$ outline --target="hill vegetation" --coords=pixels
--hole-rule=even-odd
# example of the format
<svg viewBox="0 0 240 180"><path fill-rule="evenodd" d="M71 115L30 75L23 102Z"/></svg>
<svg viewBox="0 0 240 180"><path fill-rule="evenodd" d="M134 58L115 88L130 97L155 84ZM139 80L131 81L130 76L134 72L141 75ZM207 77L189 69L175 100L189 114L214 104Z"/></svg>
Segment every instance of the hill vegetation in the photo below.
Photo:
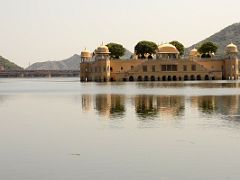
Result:
<svg viewBox="0 0 240 180"><path fill-rule="evenodd" d="M1 56L0 57L0 65L3 65L5 70L22 70L23 68L19 66L5 58Z"/></svg>
<svg viewBox="0 0 240 180"><path fill-rule="evenodd" d="M224 56L224 50L226 46L227 45L231 43L231 42L235 44L240 48L240 23L235 23L225 28L209 37L197 43L186 49L187 54L191 49L195 48L194 47L198 48L204 43L209 41L217 45L218 49L216 53L216 55L220 56Z"/></svg>
<svg viewBox="0 0 240 180"><path fill-rule="evenodd" d="M75 54L75 55L72 56L66 59L58 61L52 61L38 62L33 64L26 68L28 70L79 70L80 66L80 59L81 61L80 55Z"/></svg>

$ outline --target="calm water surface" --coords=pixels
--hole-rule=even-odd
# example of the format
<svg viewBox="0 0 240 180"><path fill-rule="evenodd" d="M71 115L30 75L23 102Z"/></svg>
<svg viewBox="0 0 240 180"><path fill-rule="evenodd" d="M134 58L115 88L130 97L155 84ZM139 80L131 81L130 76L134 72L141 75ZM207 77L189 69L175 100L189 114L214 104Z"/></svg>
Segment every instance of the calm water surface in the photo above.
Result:
<svg viewBox="0 0 240 180"><path fill-rule="evenodd" d="M240 81L231 81L168 83L151 82L147 83L80 83L78 78L53 79L0 79L0 180L7 180L92 180L96 179L103 180L127 179L132 180L201 180L240 179L240 111L239 107L240 99Z"/></svg>

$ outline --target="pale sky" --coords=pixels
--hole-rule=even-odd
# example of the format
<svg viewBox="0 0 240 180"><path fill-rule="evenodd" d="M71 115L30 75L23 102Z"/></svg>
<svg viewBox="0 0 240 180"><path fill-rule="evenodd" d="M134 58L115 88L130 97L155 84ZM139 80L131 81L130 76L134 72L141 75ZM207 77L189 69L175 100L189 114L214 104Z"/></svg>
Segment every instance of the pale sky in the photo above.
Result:
<svg viewBox="0 0 240 180"><path fill-rule="evenodd" d="M141 40L150 40L157 43L168 42L172 40L177 40L183 43L187 47L209 36L227 26L240 21L240 0L223 1L221 0L201 0L197 1L189 0L114 0L22 0L0 0L0 20L1 24L0 39L0 55L9 59L23 67L27 67L31 63L50 60L59 60L67 58L75 54L79 54L85 47L92 51L103 42L106 44L110 42L120 43L132 52L137 42Z"/></svg>

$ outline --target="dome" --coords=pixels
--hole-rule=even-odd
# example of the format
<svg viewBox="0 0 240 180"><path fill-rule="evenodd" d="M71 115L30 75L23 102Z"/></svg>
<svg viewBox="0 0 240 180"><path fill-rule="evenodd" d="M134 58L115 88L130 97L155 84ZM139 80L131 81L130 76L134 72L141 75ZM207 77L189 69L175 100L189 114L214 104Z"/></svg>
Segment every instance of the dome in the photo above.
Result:
<svg viewBox="0 0 240 180"><path fill-rule="evenodd" d="M96 51L96 53L103 54L110 54L109 49L107 46L103 45L102 45L98 47Z"/></svg>
<svg viewBox="0 0 240 180"><path fill-rule="evenodd" d="M90 51L89 51L85 49L85 51L84 49L81 53L81 57L84 58L91 58L91 54Z"/></svg>
<svg viewBox="0 0 240 180"><path fill-rule="evenodd" d="M190 56L194 57L199 55L199 53L197 49L195 48L191 50L189 54Z"/></svg>
<svg viewBox="0 0 240 180"><path fill-rule="evenodd" d="M226 53L237 53L238 51L238 49L236 45L232 43L228 44L230 45L227 45L225 49Z"/></svg>
<svg viewBox="0 0 240 180"><path fill-rule="evenodd" d="M158 45L158 49L157 52L160 53L176 54L179 54L179 52L175 46L171 44L166 43L168 44L163 44L159 46Z"/></svg>

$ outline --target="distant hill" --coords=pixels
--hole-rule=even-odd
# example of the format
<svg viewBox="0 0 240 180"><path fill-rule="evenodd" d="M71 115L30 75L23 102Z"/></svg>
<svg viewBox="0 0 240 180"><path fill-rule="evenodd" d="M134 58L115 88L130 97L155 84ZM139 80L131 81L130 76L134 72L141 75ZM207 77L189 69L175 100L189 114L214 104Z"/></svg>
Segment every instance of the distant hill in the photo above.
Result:
<svg viewBox="0 0 240 180"><path fill-rule="evenodd" d="M223 56L224 54L224 50L226 46L227 45L232 42L237 45L240 50L240 23L236 23L227 27L211 36L197 43L186 49L186 51L187 55L192 48L197 47L203 43L207 41L211 41L216 44L217 44L218 48L218 50L216 54L219 56Z"/></svg>
<svg viewBox="0 0 240 180"><path fill-rule="evenodd" d="M127 49L125 49L125 53L124 56L120 57L120 59L130 59L133 54L132 52Z"/></svg>
<svg viewBox="0 0 240 180"><path fill-rule="evenodd" d="M0 56L0 65L3 65L5 70L22 70L23 68L10 61L9 60L4 58L5 57Z"/></svg>
<svg viewBox="0 0 240 180"><path fill-rule="evenodd" d="M39 62L33 64L26 68L28 70L79 70L80 66L80 55L74 54L76 55L71 56L71 57L64 60L57 61L53 61Z"/></svg>
<svg viewBox="0 0 240 180"><path fill-rule="evenodd" d="M64 60L57 61L53 61L39 62L33 64L26 68L28 70L79 70L80 68L80 64L81 56L76 54L72 56L71 57ZM126 50L125 53L125 55L120 58L122 59L129 59L133 53L132 53L128 50Z"/></svg>

